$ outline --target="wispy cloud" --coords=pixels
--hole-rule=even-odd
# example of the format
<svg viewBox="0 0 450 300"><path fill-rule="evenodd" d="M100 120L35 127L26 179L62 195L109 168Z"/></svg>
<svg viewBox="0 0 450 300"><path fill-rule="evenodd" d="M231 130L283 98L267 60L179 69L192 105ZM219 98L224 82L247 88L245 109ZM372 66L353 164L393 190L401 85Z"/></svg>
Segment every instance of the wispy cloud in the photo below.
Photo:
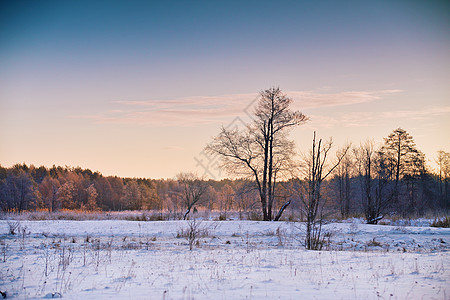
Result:
<svg viewBox="0 0 450 300"><path fill-rule="evenodd" d="M243 94L236 94L217 96L205 96L178 98L178 99L140 101L129 100L112 102L116 107L110 110L89 115L77 116L83 118L90 119L98 123L111 123L145 125L156 126L195 126L208 124L228 122L233 118L237 116L245 116L244 110L250 105L254 104L257 97L257 93L247 93ZM380 91L352 91L337 93L319 93L311 91L287 91L286 94L293 99L293 108L300 110L325 107L331 107L356 104L368 102L379 99L388 94L400 92L399 90L384 90Z"/></svg>
<svg viewBox="0 0 450 300"><path fill-rule="evenodd" d="M324 128L331 128L338 127L342 128L376 126L381 122L394 119L400 121L402 120L417 121L425 128L430 122L434 122L435 118L441 116L450 114L450 106L434 106L426 108L414 110L403 110L379 112L357 111L346 113L342 113L330 115L319 115L319 114L310 116L311 121L305 126L315 128L319 127Z"/></svg>
<svg viewBox="0 0 450 300"><path fill-rule="evenodd" d="M450 106L436 106L417 110L404 110L392 112L384 112L383 115L386 118L407 118L411 120L415 120L420 121L436 116L444 115L446 114L450 114Z"/></svg>
<svg viewBox="0 0 450 300"><path fill-rule="evenodd" d="M315 108L332 107L364 103L377 100L387 95L401 92L401 90L382 90L378 91L351 91L336 93L319 93L308 91L291 91L287 94L294 99L294 106L298 109L308 109Z"/></svg>

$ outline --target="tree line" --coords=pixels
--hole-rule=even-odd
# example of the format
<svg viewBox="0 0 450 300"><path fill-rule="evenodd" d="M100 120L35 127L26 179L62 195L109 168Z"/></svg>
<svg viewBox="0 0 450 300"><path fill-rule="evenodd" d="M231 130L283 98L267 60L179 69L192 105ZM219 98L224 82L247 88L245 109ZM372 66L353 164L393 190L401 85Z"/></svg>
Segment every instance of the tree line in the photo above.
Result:
<svg viewBox="0 0 450 300"><path fill-rule="evenodd" d="M247 213L258 213L261 209L259 192L254 181L242 179L202 180L193 174L183 173L174 179L161 179L123 178L115 176L104 176L100 173L86 169L56 166L49 168L23 164L17 164L9 168L0 166L0 209L4 212L16 212L40 210L54 211L63 210L108 211L135 210L152 210L170 212L185 212L190 207L186 200L184 187L191 180L200 180L203 188L200 199L193 204L200 209L225 212L232 211ZM326 211L344 218L364 213L368 219L376 219L380 214L387 213L409 216L419 216L429 212L448 211L450 202L449 188L450 176L450 153L438 151L438 171L432 172L425 166L408 160L398 168L394 165L386 165L390 160L382 161L386 154L377 151L371 141L360 146L351 148L336 168L332 177L321 183ZM301 210L305 203L304 184L308 182L308 178L299 176L279 183L272 205L278 206L290 201L290 210L303 219L306 217ZM400 174L397 182L397 168Z"/></svg>
<svg viewBox="0 0 450 300"><path fill-rule="evenodd" d="M412 136L402 128L395 129L379 144L369 140L359 145L343 145L331 158L332 140L323 140L314 133L309 151L297 159L294 141L289 139L289 130L308 122L308 117L298 111L292 111L290 107L292 100L278 88L271 88L261 92L254 112L253 121L244 128L221 128L220 132L205 149L206 153L219 156L222 167L232 179L220 180L207 180L192 173L180 173L173 179L160 180L106 176L88 169L54 166L50 168L18 164L8 168L0 167L0 209L5 212L12 211L46 210L50 211L67 210L96 211L151 210L176 213L185 219L192 210L200 209L222 211L236 211L242 214L260 215L262 220L279 220L287 208L291 215L306 221L313 236L318 229L319 236L323 218L331 215L344 218L354 215L364 215L368 223L376 224L386 213L404 216L420 216L428 212L449 211L450 153L439 150L436 161L439 170L433 170L427 165L425 156L417 147Z"/></svg>
<svg viewBox="0 0 450 300"><path fill-rule="evenodd" d="M8 168L0 166L0 209L4 212L17 212L43 210L51 212L63 210L98 211L147 210L152 210L164 212L184 212L187 208L184 188L187 183L191 185L189 172L183 177L182 173L174 179L163 179L123 178L115 176L104 176L100 173L78 167L60 166L47 167L22 164L17 164ZM252 184L244 180L231 180L225 179L220 181L209 180L201 182L203 189L200 202L195 202L197 208L222 211L251 211L255 205L253 191L248 187Z"/></svg>

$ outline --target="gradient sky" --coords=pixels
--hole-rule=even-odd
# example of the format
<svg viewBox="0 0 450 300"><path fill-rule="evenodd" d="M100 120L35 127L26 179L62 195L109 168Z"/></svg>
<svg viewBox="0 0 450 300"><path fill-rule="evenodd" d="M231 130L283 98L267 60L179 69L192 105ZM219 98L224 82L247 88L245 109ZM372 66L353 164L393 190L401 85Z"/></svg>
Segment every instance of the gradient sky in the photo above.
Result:
<svg viewBox="0 0 450 300"><path fill-rule="evenodd" d="M291 133L300 150L307 150L314 130L324 139L332 135L337 148L347 141L357 144L369 138L379 142L398 126L406 129L415 139L417 145L432 163L438 150L450 151L450 1L160 1L14 1L0 2L0 165L7 166L23 162L36 165L69 165L98 170L104 174L133 177L171 178L181 171L203 171L194 158L202 158L201 151L221 127L233 122L236 117L248 122L245 110L261 90L277 85L294 99L293 107L310 116L311 121Z"/></svg>

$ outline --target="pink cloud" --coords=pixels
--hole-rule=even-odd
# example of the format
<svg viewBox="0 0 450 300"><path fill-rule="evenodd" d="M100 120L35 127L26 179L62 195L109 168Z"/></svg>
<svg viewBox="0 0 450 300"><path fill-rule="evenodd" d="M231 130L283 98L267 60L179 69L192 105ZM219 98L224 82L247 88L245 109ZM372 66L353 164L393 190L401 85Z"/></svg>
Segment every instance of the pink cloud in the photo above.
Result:
<svg viewBox="0 0 450 300"><path fill-rule="evenodd" d="M127 100L112 102L120 107L108 111L78 117L90 119L98 123L111 123L145 125L154 126L196 126L210 124L218 124L230 122L235 117L246 117L244 110L256 102L257 93L247 93L245 94L234 94L218 96L202 96L163 100L159 99L154 100L142 101ZM357 104L376 100L381 98L386 95L401 92L398 90L382 90L380 91L352 91L336 93L320 93L309 91L289 91L285 93L294 100L292 105L294 109L302 111L306 109L332 107Z"/></svg>

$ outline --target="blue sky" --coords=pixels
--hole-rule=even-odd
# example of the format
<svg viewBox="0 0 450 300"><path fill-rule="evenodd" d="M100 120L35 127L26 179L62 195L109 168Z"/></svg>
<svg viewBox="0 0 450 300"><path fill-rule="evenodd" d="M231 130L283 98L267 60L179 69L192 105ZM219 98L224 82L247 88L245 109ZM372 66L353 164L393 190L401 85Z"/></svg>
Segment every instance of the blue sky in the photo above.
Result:
<svg viewBox="0 0 450 300"><path fill-rule="evenodd" d="M450 110L450 4L446 1L177 1L154 3L150 1L1 1L0 9L0 164L8 166L18 162L51 165L56 164L88 167L108 175L148 177L173 177L177 172L196 169L194 158L218 131L237 116L245 118L243 110L262 89L277 85L294 98L294 107L311 116L311 122L291 133L301 150L308 147L314 129L323 137L333 136L338 146L349 140L356 144L370 137L379 142L395 128L403 127L414 136L418 146L432 159L438 149L450 151L449 116Z"/></svg>

